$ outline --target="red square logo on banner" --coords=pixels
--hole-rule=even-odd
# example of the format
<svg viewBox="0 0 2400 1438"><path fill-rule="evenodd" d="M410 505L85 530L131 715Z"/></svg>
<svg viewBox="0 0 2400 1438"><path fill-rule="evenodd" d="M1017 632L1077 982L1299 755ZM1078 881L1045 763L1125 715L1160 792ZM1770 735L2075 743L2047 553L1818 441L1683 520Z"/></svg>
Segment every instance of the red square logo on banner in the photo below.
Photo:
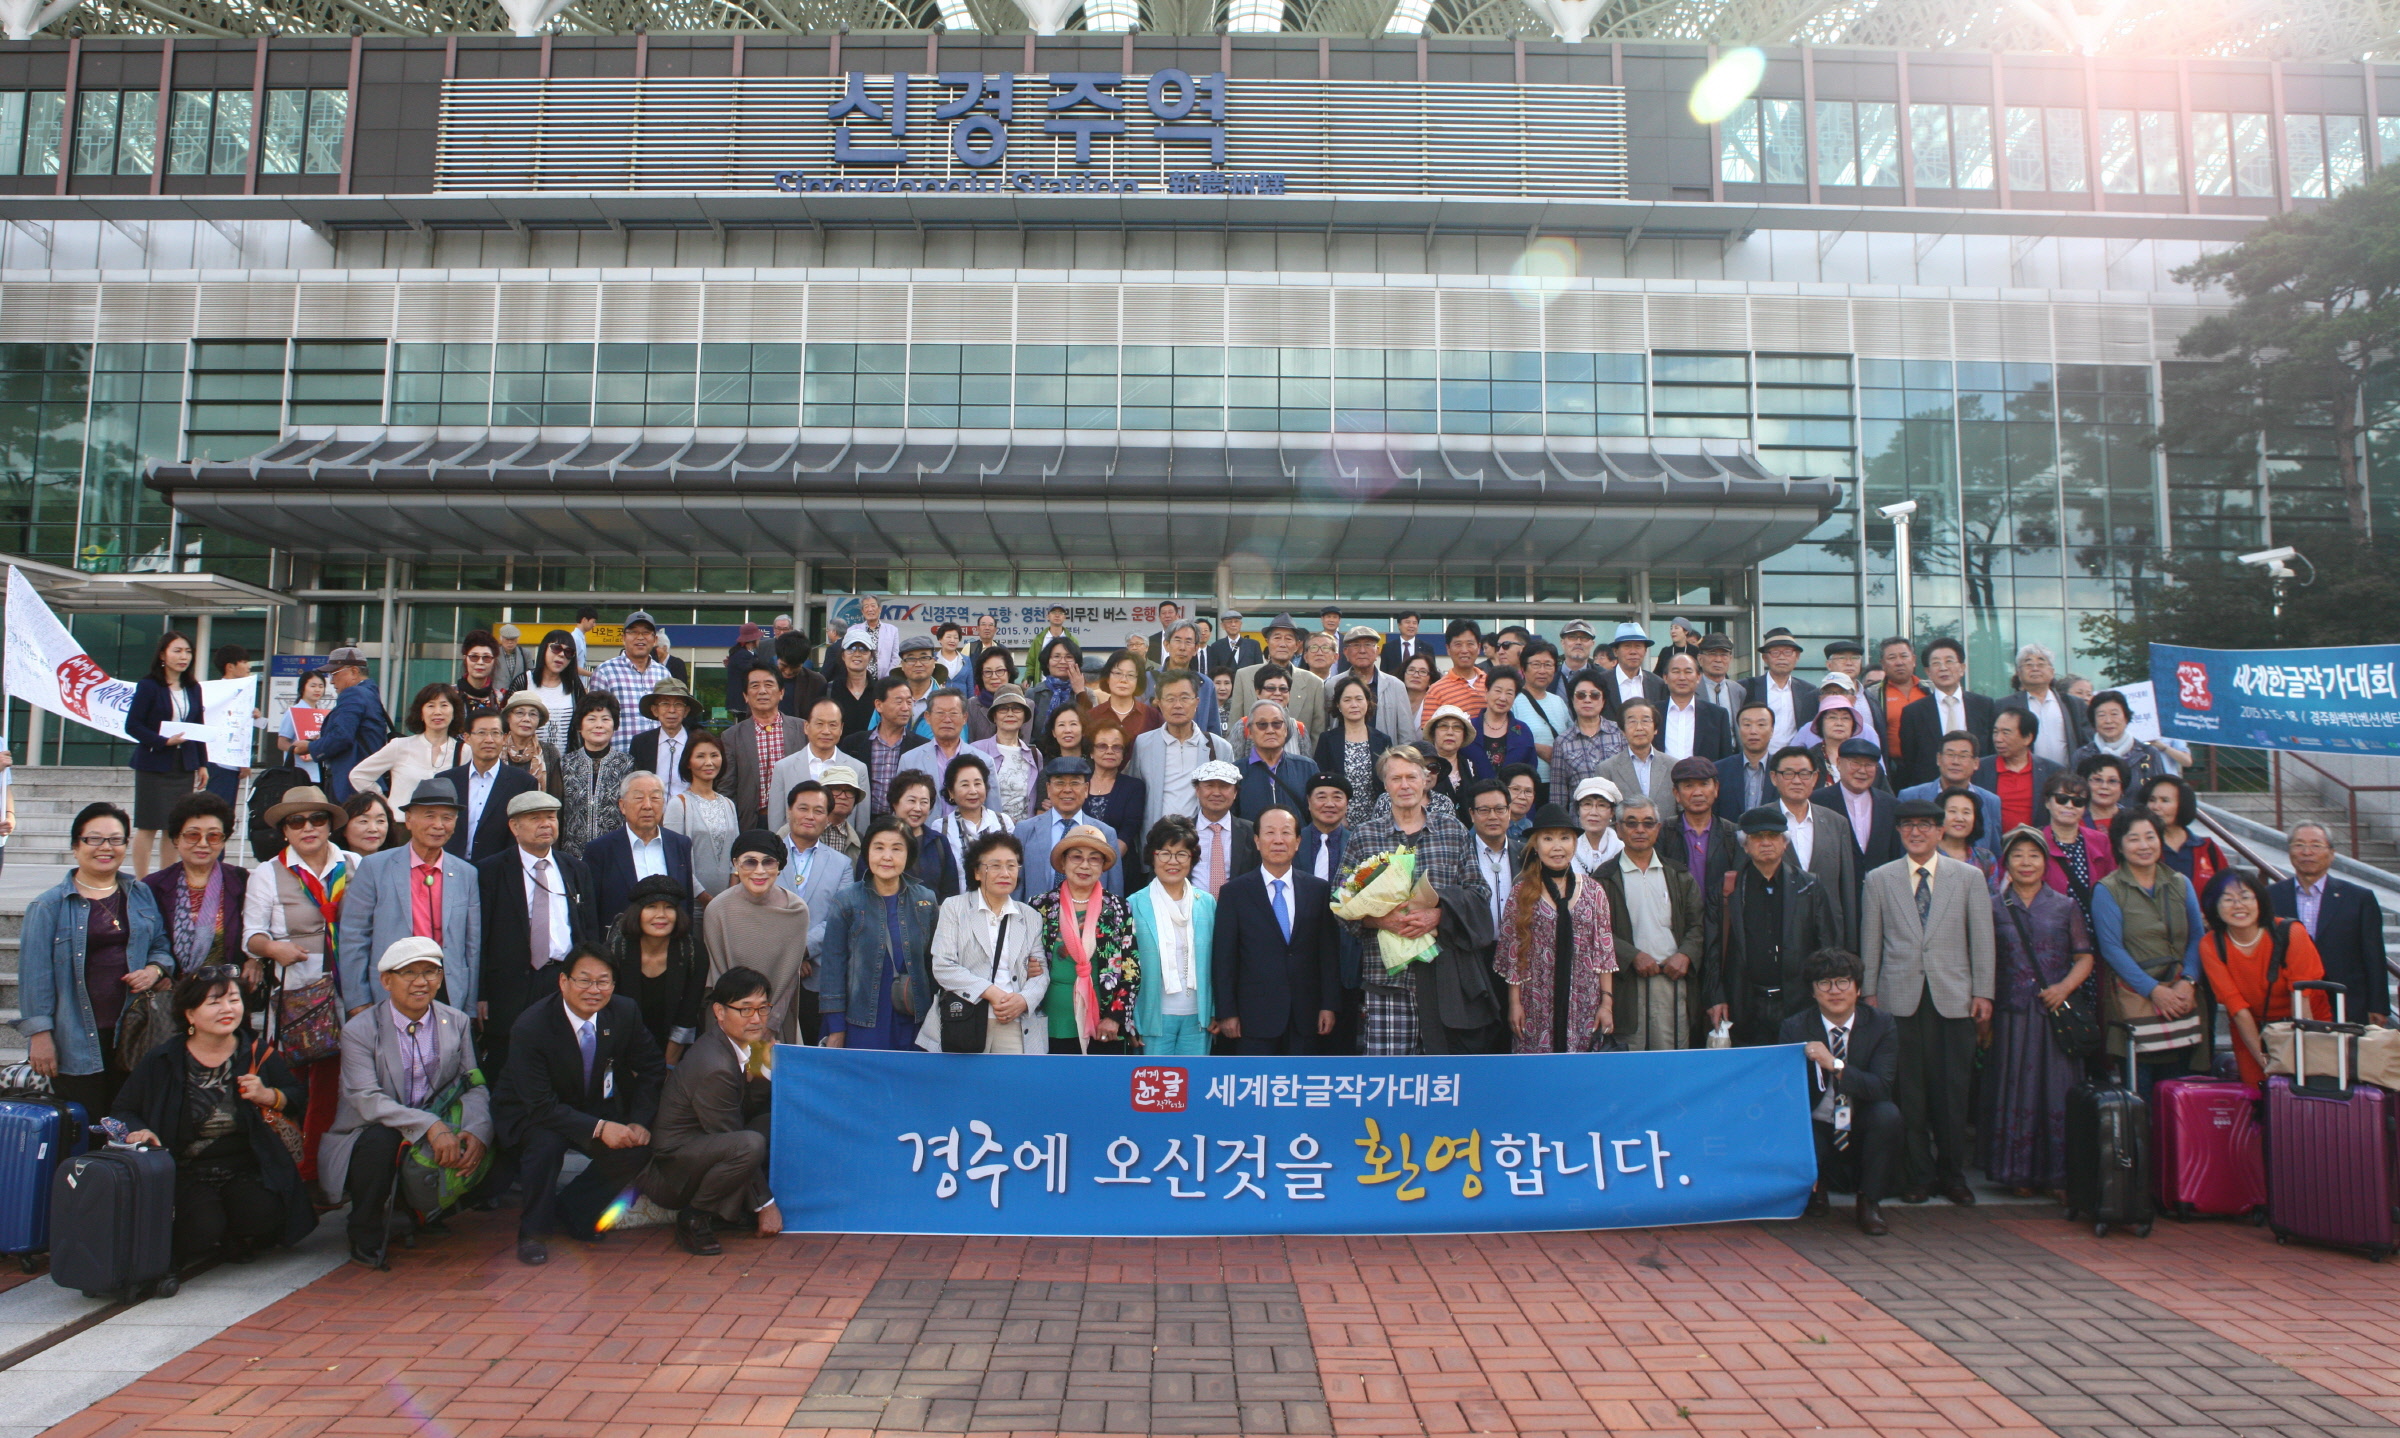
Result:
<svg viewBox="0 0 2400 1438"><path fill-rule="evenodd" d="M2185 710L2208 711L2213 707L2207 670L2203 663L2184 661L2177 664L2178 701Z"/></svg>
<svg viewBox="0 0 2400 1438"><path fill-rule="evenodd" d="M109 675L86 654L76 654L57 666L56 677L61 701L74 716L86 720L90 718L87 699L92 690L109 682Z"/></svg>
<svg viewBox="0 0 2400 1438"><path fill-rule="evenodd" d="M1188 1071L1181 1067L1142 1066L1131 1070L1131 1105L1136 1112L1179 1113L1186 1110L1188 1095Z"/></svg>

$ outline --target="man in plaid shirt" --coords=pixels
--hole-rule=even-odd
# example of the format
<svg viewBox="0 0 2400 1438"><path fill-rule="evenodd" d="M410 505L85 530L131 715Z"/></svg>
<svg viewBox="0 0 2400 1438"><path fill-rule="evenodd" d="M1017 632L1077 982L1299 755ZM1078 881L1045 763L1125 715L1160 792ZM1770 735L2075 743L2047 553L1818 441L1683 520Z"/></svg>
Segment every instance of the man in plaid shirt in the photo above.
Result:
<svg viewBox="0 0 2400 1438"><path fill-rule="evenodd" d="M659 631L654 620L646 611L636 611L629 615L623 625L623 653L600 663L593 676L592 688L610 693L617 699L622 716L611 747L618 753L628 752L635 736L658 727L657 721L641 714L641 701L650 694L659 681L670 676L666 666L652 657Z"/></svg>
<svg viewBox="0 0 2400 1438"><path fill-rule="evenodd" d="M1488 962L1489 934L1480 946L1453 953L1450 946L1392 976L1384 973L1375 932L1385 928L1411 938L1439 932L1440 913L1403 909L1373 920L1346 924L1361 942L1365 1005L1361 1035L1366 1056L1491 1052L1494 1026L1503 1022L1506 1009L1496 1001ZM1428 809L1430 781L1417 750L1399 745L1378 759L1385 795L1368 817L1352 825L1337 893L1360 864L1397 848L1414 850L1419 880L1468 896L1455 925L1472 933L1489 925L1489 890L1471 856L1469 831L1449 812Z"/></svg>

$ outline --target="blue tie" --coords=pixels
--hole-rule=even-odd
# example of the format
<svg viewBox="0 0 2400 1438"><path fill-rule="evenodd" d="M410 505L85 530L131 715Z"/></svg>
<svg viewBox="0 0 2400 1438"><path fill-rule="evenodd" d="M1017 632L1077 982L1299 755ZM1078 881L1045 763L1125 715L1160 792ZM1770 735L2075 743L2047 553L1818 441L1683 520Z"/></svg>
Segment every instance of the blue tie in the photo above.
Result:
<svg viewBox="0 0 2400 1438"><path fill-rule="evenodd" d="M596 1026L588 1020L578 1025L585 1093L588 1097L596 1056Z"/></svg>
<svg viewBox="0 0 2400 1438"><path fill-rule="evenodd" d="M1292 936L1292 921L1289 907L1285 893L1285 880L1277 879L1272 882L1272 905L1284 939L1288 943Z"/></svg>

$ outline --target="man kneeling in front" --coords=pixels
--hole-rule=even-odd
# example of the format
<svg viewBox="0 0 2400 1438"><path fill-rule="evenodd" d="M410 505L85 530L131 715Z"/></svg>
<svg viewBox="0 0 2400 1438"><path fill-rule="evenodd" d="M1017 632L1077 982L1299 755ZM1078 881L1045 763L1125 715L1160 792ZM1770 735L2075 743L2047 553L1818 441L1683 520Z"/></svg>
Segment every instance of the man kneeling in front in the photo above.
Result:
<svg viewBox="0 0 2400 1438"><path fill-rule="evenodd" d="M388 1216L404 1143L430 1150L436 1164L461 1174L472 1174L489 1150L493 1132L488 1089L478 1068L466 1014L435 999L444 979L444 954L436 939L411 936L390 943L377 962L378 977L388 997L348 1019L341 1036L340 1103L320 1150L319 1184L328 1197L348 1195L349 1257L368 1268L387 1270Z"/></svg>
<svg viewBox="0 0 2400 1438"><path fill-rule="evenodd" d="M1830 1192L1855 1189L1857 1225L1870 1237L1889 1232L1879 1208L1902 1148L1902 1123L1893 1092L1898 1060L1897 1022L1877 1008L1859 1003L1864 966L1856 954L1829 948L1811 955L1802 970L1813 996L1813 1006L1783 1021L1780 1042L1805 1044L1819 1177L1807 1208L1812 1215L1828 1211Z"/></svg>
<svg viewBox="0 0 2400 1438"><path fill-rule="evenodd" d="M713 1230L719 1221L736 1228L755 1227L761 1238L781 1232L783 1223L767 1183L772 1085L772 1047L768 1037L772 995L767 977L752 968L735 966L717 978L708 995L719 1038L701 1037L667 1078L652 1138L652 1160L640 1183L650 1200L677 1212L676 1232L679 1245L696 1257L722 1252Z"/></svg>

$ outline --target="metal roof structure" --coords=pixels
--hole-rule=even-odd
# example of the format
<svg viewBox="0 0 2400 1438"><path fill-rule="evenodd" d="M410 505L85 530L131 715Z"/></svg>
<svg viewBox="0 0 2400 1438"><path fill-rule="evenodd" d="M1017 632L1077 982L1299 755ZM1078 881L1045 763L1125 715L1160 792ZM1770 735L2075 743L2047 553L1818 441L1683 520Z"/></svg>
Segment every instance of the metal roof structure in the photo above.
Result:
<svg viewBox="0 0 2400 1438"><path fill-rule="evenodd" d="M436 438L429 432L298 432L248 460L155 465L148 479L189 520L285 549L314 550L369 532L386 553L431 555L685 554L689 556L940 555L965 564L1065 561L1157 566L1189 553L1379 554L1398 564L1436 565L1454 558L1634 570L1664 552L1697 569L1747 566L1805 537L1840 501L1834 481L1777 477L1749 454L1568 448L1555 441L1516 451L1455 436L1286 436L1251 448L1221 434L1076 436L1036 446L996 435L950 439L918 434L854 440L812 432L710 439L685 430Z"/></svg>
<svg viewBox="0 0 2400 1438"><path fill-rule="evenodd" d="M2400 0L1954 0L1282 0L1138 0L1139 27L1155 34L1286 33L1355 36L1425 33L1542 39L1590 24L1584 42L1675 40L1762 46L1800 44L2126 55L2236 56L2271 59L2355 59L2400 51ZM1121 30L1138 7L1130 0L957 0L171 0L0 0L10 34L176 34L227 36L371 33L385 35L686 33L974 30L993 35L1049 28Z"/></svg>
<svg viewBox="0 0 2400 1438"><path fill-rule="evenodd" d="M60 613L187 616L236 613L293 602L288 596L231 577L203 572L138 571L118 573L100 573L71 569L14 555L0 554L0 567L19 570L47 604Z"/></svg>

